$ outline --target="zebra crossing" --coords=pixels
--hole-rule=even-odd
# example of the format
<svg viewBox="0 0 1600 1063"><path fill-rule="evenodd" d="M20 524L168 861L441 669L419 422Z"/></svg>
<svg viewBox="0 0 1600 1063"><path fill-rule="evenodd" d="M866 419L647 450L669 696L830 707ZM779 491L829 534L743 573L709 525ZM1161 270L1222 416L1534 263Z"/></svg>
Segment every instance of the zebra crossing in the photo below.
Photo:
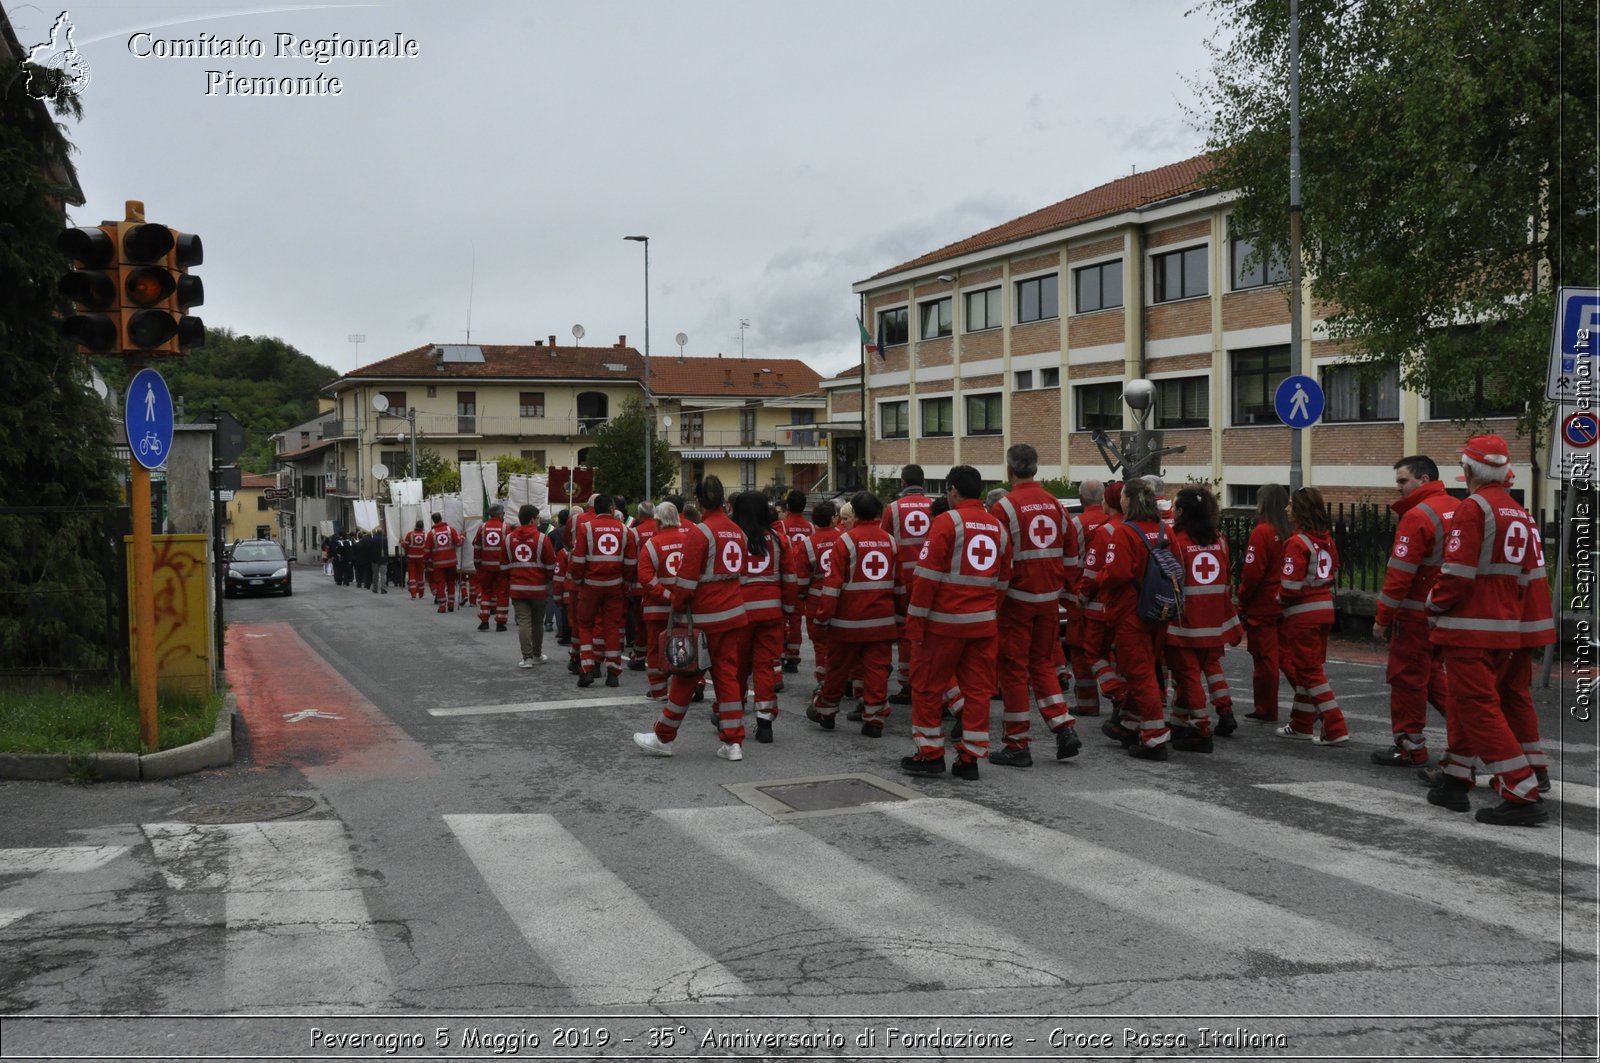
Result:
<svg viewBox="0 0 1600 1063"><path fill-rule="evenodd" d="M878 814L780 821L743 803L656 809L637 860L617 861L594 824L545 813L447 813L438 817L443 845L456 847L456 894L488 893L520 937L515 946L560 979L556 999L569 1006L614 1007L750 1002L778 995L839 998L860 987L893 985L907 992L1038 990L1160 978L1242 977L1265 961L1289 971L1405 971L1423 940L1454 962L1492 964L1513 944L1546 961L1600 955L1596 898L1562 872L1594 865L1595 835L1580 829L1489 829L1421 802L1419 794L1342 781L1245 783L1202 801L1154 775L1149 784L1074 792L1068 821L1047 823L959 795L884 802ZM35 919L51 914L54 929L74 903L73 879L122 868L126 878L155 877L165 888L170 919L210 926L222 944L203 1006L234 1015L324 1005L373 1012L397 1007L403 949L368 907L373 872L357 866L348 828L336 818L226 825L155 822L138 825L142 844L0 850L0 949L31 938ZM1398 905L1418 928L1399 933L1351 916ZM1330 807L1349 830L1304 826ZM1568 811L1592 809L1592 795L1570 785ZM1163 951L1123 947L1158 931ZM1493 873L1464 859L1468 853L1497 855ZM1328 908L1327 896L1344 899L1343 916ZM659 867L663 881L640 881L649 867Z"/></svg>

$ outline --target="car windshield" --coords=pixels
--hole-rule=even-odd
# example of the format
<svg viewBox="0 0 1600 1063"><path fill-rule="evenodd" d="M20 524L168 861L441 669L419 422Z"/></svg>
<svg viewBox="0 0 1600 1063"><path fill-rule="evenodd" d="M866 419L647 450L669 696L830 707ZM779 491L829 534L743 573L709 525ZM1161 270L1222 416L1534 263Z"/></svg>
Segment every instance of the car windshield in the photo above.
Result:
<svg viewBox="0 0 1600 1063"><path fill-rule="evenodd" d="M276 544L239 544L232 550L232 560L236 562L255 561L267 561L282 560L284 555Z"/></svg>

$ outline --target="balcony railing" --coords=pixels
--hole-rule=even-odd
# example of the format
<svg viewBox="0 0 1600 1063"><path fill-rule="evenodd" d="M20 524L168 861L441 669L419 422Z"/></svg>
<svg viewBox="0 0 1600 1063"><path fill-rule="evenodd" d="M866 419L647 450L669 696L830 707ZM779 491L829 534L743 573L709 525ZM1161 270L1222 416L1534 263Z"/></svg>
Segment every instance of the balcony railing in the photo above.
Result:
<svg viewBox="0 0 1600 1063"><path fill-rule="evenodd" d="M670 438L676 447L709 448L768 448L813 447L825 445L821 433L816 428L794 429L761 429L754 434L736 429L694 431L681 429Z"/></svg>
<svg viewBox="0 0 1600 1063"><path fill-rule="evenodd" d="M475 438L588 436L595 434L611 420L606 416L565 416L525 417L510 415L496 415L416 414L416 427L420 437L471 437ZM375 422L377 436L391 436L403 429L408 430L407 421L384 416ZM372 434L374 421L363 424L363 433Z"/></svg>

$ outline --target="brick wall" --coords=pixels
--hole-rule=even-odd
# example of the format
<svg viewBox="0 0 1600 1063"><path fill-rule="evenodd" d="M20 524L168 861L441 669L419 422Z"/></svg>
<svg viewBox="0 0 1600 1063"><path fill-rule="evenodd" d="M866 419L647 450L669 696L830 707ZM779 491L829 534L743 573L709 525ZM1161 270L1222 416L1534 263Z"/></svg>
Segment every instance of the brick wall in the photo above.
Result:
<svg viewBox="0 0 1600 1063"><path fill-rule="evenodd" d="M1195 335L1211 335L1211 308L1210 299L1196 298L1149 307L1144 311L1146 336L1147 340L1167 339Z"/></svg>
<svg viewBox="0 0 1600 1063"><path fill-rule="evenodd" d="M1236 330L1288 324L1289 314L1286 289L1274 286L1234 293L1227 293L1222 296L1222 322L1224 330Z"/></svg>
<svg viewBox="0 0 1600 1063"><path fill-rule="evenodd" d="M1124 372L1124 363L1119 362L1096 362L1070 366L1068 376L1070 383L1080 383L1108 378L1120 379Z"/></svg>
<svg viewBox="0 0 1600 1063"><path fill-rule="evenodd" d="M1104 257L1121 252L1124 248L1124 240L1121 236L1085 243L1075 243L1070 246L1068 254L1069 263Z"/></svg>
<svg viewBox="0 0 1600 1063"><path fill-rule="evenodd" d="M1442 469L1459 464L1459 450L1471 436L1483 434L1497 434L1506 439L1513 464L1527 463L1529 459L1529 446L1526 437L1515 434L1515 419L1502 418L1469 427L1460 426L1448 421L1424 421L1420 423L1418 433L1418 451L1432 458ZM1538 457L1542 472L1548 453L1541 453ZM1453 481L1454 472L1445 477Z"/></svg>
<svg viewBox="0 0 1600 1063"><path fill-rule="evenodd" d="M1123 309L1110 310L1072 317L1069 326L1069 349L1093 347L1124 342L1125 336L1125 319Z"/></svg>
<svg viewBox="0 0 1600 1063"><path fill-rule="evenodd" d="M1164 465L1209 465L1213 458L1211 429L1195 428L1193 429L1169 429L1163 431L1163 444L1168 447L1183 445L1188 448L1184 453L1169 456L1162 460Z"/></svg>
<svg viewBox="0 0 1600 1063"><path fill-rule="evenodd" d="M1041 465L1059 463L1061 452L1060 421L1061 390L1054 389L1014 392L1012 396L1009 424L1010 437L1013 442L1027 442L1037 449Z"/></svg>
<svg viewBox="0 0 1600 1063"><path fill-rule="evenodd" d="M1013 357L1059 350L1060 328L1058 319L1048 320L1013 326L1011 332L1011 353Z"/></svg>
<svg viewBox="0 0 1600 1063"><path fill-rule="evenodd" d="M1151 250L1203 240L1211 235L1211 226L1209 218L1187 224L1166 229L1149 234L1146 241L1146 247Z"/></svg>
<svg viewBox="0 0 1600 1063"><path fill-rule="evenodd" d="M1013 259L1011 265L1011 272L1013 276L1046 269L1055 266L1059 263L1058 253L1052 252L1051 253L1021 258Z"/></svg>
<svg viewBox="0 0 1600 1063"><path fill-rule="evenodd" d="M1282 464L1286 474L1290 456L1290 430L1285 426L1225 428L1223 432L1222 457L1225 464L1261 465Z"/></svg>
<svg viewBox="0 0 1600 1063"><path fill-rule="evenodd" d="M917 347L917 364L919 369L938 366L949 366L952 362L953 341L949 338L921 341Z"/></svg>
<svg viewBox="0 0 1600 1063"><path fill-rule="evenodd" d="M1005 378L1000 374L987 374L980 376L962 379L963 392L1002 387Z"/></svg>
<svg viewBox="0 0 1600 1063"><path fill-rule="evenodd" d="M1087 466L1096 470L1096 478L1104 479L1109 473L1098 449L1087 432L1071 432L1068 437L1068 455L1070 464L1076 466Z"/></svg>
<svg viewBox="0 0 1600 1063"><path fill-rule="evenodd" d="M828 393L829 397L830 409L836 412L852 412L859 413L861 409L861 395L859 387L830 389Z"/></svg>
<svg viewBox="0 0 1600 1063"><path fill-rule="evenodd" d="M1370 464L1381 468L1389 466L1403 454L1403 425L1399 422L1380 422L1330 425L1319 424L1310 430L1312 461L1314 465L1333 464L1341 465Z"/></svg>
<svg viewBox="0 0 1600 1063"><path fill-rule="evenodd" d="M1209 372L1212 362L1212 355L1208 353L1161 358L1147 359L1146 366L1146 373L1169 372L1192 370L1204 370Z"/></svg>
<svg viewBox="0 0 1600 1063"><path fill-rule="evenodd" d="M962 272L960 280L963 289L968 289L982 287L1001 280L1003 270L998 266L977 270L967 270Z"/></svg>
<svg viewBox="0 0 1600 1063"><path fill-rule="evenodd" d="M972 465L1003 464L1004 456L1003 438L999 436L969 436L962 439L962 463Z"/></svg>
<svg viewBox="0 0 1600 1063"><path fill-rule="evenodd" d="M968 363L983 360L1001 358L1003 353L1003 329L993 329L981 332L963 335L961 347L961 362Z"/></svg>
<svg viewBox="0 0 1600 1063"><path fill-rule="evenodd" d="M942 478L944 474L953 464L953 441L949 438L937 438L935 439L919 439L918 444L918 462L923 465L931 478Z"/></svg>

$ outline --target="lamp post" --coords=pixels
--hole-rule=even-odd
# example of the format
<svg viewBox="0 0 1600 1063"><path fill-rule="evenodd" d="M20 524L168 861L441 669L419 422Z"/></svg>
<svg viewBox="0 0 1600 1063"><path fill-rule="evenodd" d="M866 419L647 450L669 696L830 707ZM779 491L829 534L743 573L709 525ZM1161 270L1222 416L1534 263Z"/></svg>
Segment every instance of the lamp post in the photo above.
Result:
<svg viewBox="0 0 1600 1063"><path fill-rule="evenodd" d="M654 438L654 420L653 397L651 390L650 371L649 290L649 237L641 235L623 237L628 241L641 242L644 247L645 320L644 385L647 422L644 464L645 481L644 500L653 502L652 457Z"/></svg>

